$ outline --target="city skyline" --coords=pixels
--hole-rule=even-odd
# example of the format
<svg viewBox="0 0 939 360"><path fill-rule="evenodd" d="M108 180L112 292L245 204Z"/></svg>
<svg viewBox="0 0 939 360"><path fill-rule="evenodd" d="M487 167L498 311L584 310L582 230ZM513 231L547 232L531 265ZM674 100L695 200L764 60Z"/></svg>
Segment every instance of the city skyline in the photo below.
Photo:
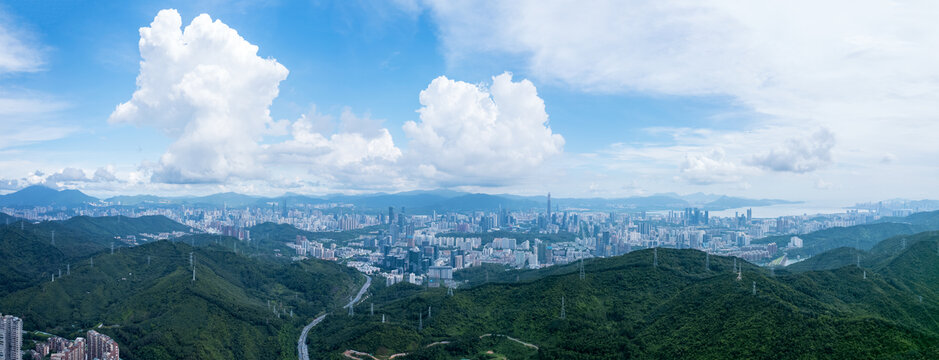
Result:
<svg viewBox="0 0 939 360"><path fill-rule="evenodd" d="M533 195L552 192L558 197L625 197L666 193L715 193L754 198L825 201L842 205L900 197L914 199L939 197L931 181L939 171L932 163L939 151L929 137L935 130L936 73L928 61L937 49L929 17L931 4L858 4L815 11L806 16L804 3L781 9L719 4L638 6L623 15L617 3L595 3L577 8L545 6L534 12L530 2L475 7L466 3L401 1L393 4L280 4L174 3L155 5L105 4L94 10L78 4L11 3L0 7L0 43L9 45L0 56L0 155L0 194L35 184L77 189L99 196L125 194L200 195L229 191L258 195L392 192L444 188L473 192ZM668 19L675 27L656 30L645 18ZM784 24L767 20L778 15Z"/></svg>

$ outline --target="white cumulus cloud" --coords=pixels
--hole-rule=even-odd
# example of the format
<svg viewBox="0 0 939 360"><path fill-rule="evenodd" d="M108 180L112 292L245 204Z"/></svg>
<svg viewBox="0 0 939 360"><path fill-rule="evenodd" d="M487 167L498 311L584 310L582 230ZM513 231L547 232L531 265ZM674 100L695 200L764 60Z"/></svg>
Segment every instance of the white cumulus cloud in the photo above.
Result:
<svg viewBox="0 0 939 360"><path fill-rule="evenodd" d="M829 130L822 128L807 137L788 139L782 147L773 149L766 153L755 155L749 160L749 164L768 170L784 172L804 173L813 171L828 165L832 160L831 151L835 144L835 138Z"/></svg>
<svg viewBox="0 0 939 360"><path fill-rule="evenodd" d="M709 153L701 153L687 154L680 165L680 172L682 177L687 181L693 184L700 185L705 185L723 183L734 183L741 182L743 169L732 161L725 159L725 154L724 150L720 148L716 148Z"/></svg>
<svg viewBox="0 0 939 360"><path fill-rule="evenodd" d="M130 100L117 106L109 120L113 123L128 123L157 127L176 140L161 158L152 176L152 181L174 183L222 182L232 178L258 178L263 173L255 159L260 148L258 144L264 134L275 124L269 114L269 106L278 93L278 85L288 74L287 69L275 60L258 56L258 47L248 42L233 29L218 20L213 21L207 14L200 15L184 28L177 10L161 10L149 27L141 28L139 46L142 59L135 92Z"/></svg>
<svg viewBox="0 0 939 360"><path fill-rule="evenodd" d="M548 157L562 152L564 141L562 136L551 131L543 100L538 95L535 87L529 80L513 81L511 74L505 73L492 78L492 84L488 87L452 80L442 76L435 79L420 94L420 122L408 121L403 128L409 139L408 148L409 159L417 165L417 173L443 184L482 185L506 183L526 174L539 165Z"/></svg>
<svg viewBox="0 0 939 360"><path fill-rule="evenodd" d="M380 126L381 121L372 119L369 115L357 116L347 109L340 115L339 132L332 132L336 128L329 117L316 113L314 108L310 114L304 114L290 126L291 139L264 147L270 162L285 165L296 166L307 169L309 174L324 180L362 185L385 184L390 185L399 180L396 162L402 155L401 150L396 147L388 130Z"/></svg>

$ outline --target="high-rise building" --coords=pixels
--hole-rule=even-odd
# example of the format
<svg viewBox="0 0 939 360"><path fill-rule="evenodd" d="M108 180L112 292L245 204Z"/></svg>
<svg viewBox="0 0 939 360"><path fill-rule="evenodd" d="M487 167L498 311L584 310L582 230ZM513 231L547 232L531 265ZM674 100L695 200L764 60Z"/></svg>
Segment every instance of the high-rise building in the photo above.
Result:
<svg viewBox="0 0 939 360"><path fill-rule="evenodd" d="M548 224L550 224L552 220L551 205L551 196L550 191L547 195L547 207L546 220Z"/></svg>
<svg viewBox="0 0 939 360"><path fill-rule="evenodd" d="M21 360L21 355L20 353L22 344L22 320L16 316L7 315L5 316L0 316L0 360Z"/></svg>
<svg viewBox="0 0 939 360"><path fill-rule="evenodd" d="M116 342L106 335L91 330L87 332L88 352L88 359L111 360L119 360L119 348Z"/></svg>

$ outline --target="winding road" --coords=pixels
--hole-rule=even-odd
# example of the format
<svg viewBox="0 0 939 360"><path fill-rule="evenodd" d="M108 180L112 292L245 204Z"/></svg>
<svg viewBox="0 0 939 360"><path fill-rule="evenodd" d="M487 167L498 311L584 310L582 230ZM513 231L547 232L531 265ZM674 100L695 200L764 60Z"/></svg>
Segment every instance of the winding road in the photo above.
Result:
<svg viewBox="0 0 939 360"><path fill-rule="evenodd" d="M324 320L328 313L324 313L312 321L306 326L304 328L298 341L297 349L298 349L299 360L309 360L308 348L306 342L309 331L315 326ZM370 286L372 281L371 277L366 275L367 280L354 298L346 305L342 308L348 308L361 300L362 297Z"/></svg>

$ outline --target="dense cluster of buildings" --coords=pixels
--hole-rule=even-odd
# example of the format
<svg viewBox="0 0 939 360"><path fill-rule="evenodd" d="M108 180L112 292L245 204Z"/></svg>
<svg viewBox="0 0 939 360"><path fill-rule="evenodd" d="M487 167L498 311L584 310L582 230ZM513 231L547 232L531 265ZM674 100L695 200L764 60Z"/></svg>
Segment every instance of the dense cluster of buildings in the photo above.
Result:
<svg viewBox="0 0 939 360"><path fill-rule="evenodd" d="M754 218L751 208L731 216L715 216L708 211L697 208L671 211L624 213L588 211L564 211L547 206L543 211L509 211L437 214L406 216L404 210L389 209L386 215L377 216L383 225L380 229L338 247L333 243L329 249L319 242L297 238L297 255L344 261L369 274L378 273L385 277L387 285L403 281L430 286L453 285L453 271L488 263L499 264L516 268L537 268L576 261L583 258L617 256L639 249L657 247L697 249L715 254L739 257L755 263L767 263L780 257L785 250L802 247L801 239L794 236L786 243L754 243L753 240L772 235L797 235L827 228L863 224L881 217L875 213L852 210L837 214L790 216L774 218Z"/></svg>
<svg viewBox="0 0 939 360"><path fill-rule="evenodd" d="M780 257L783 250L802 246L798 240L787 243L757 243L752 240L772 235L798 235L827 228L862 224L903 211L878 204L880 210L849 210L844 213L756 218L749 208L734 214L718 216L708 210L694 207L667 211L595 211L583 209L562 209L553 203L549 193L546 206L540 209L460 212L408 214L404 208L389 207L387 211L371 212L357 211L349 204L325 204L288 206L279 203L238 208L184 205L161 207L94 207L77 210L83 215L121 215L128 216L163 215L206 233L229 235L247 241L252 241L252 236L271 236L251 234L250 227L266 222L291 225L301 230L316 232L340 231L370 228L355 240L339 242L324 238L308 239L303 236L281 240L295 251L295 259L312 258L342 261L369 273L382 273L390 282L403 281L437 284L450 280L448 276L452 271L488 263L494 263L517 268L535 268L567 263L587 257L604 257L621 255L639 249L658 247L698 249L716 254L740 257L752 262L767 263ZM146 239L178 236L182 234L139 234L118 239L130 245L136 245ZM42 220L42 208L13 210L12 214L34 220ZM450 271L439 271L442 267L449 267Z"/></svg>
<svg viewBox="0 0 939 360"><path fill-rule="evenodd" d="M68 340L64 338L56 336L51 336L45 341L36 343L35 348L31 353L32 359L37 360L45 359L47 357L52 360L119 360L119 347L115 341L109 337L94 330L88 330L85 337L78 337L73 340Z"/></svg>

